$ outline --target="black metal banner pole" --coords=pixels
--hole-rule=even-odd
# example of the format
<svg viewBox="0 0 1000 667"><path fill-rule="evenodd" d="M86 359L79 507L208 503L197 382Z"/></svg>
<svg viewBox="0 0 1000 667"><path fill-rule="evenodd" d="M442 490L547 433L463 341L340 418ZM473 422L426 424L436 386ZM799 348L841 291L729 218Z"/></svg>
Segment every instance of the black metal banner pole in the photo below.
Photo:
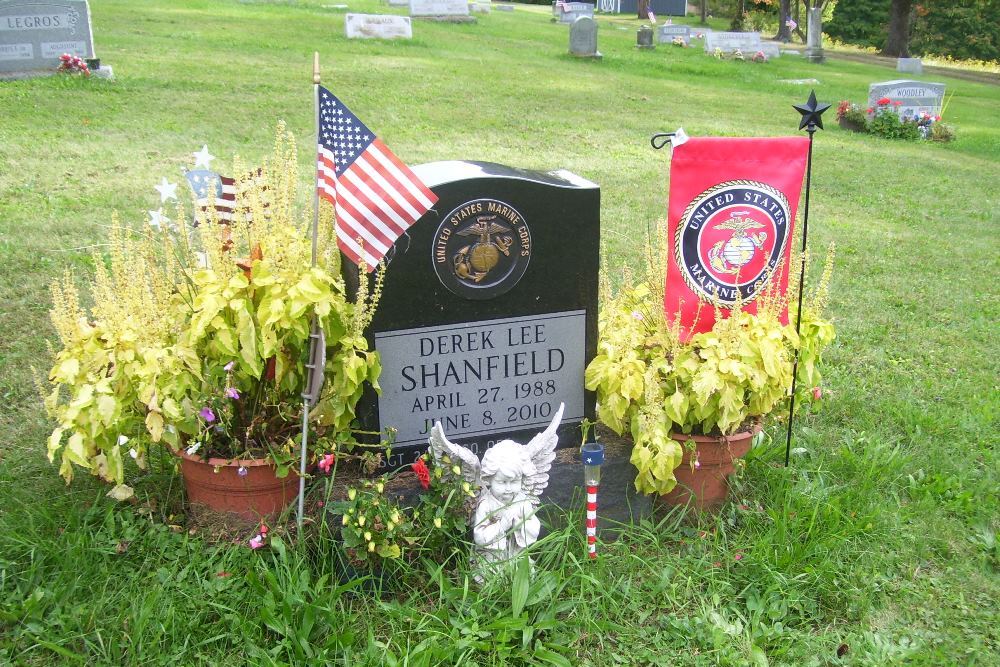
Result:
<svg viewBox="0 0 1000 667"><path fill-rule="evenodd" d="M814 136L817 129L823 129L821 115L831 106L827 104L818 104L813 90L805 105L792 105L802 116L799 129L806 129L809 135L809 142L807 160L805 202L801 251L802 257L798 290L798 305L796 315L796 333L798 338L800 330L805 273L805 254L807 246L813 147ZM790 464L790 457L797 377L797 370L799 355L796 347L793 365L793 377L791 389L790 404L786 438L785 468Z"/></svg>

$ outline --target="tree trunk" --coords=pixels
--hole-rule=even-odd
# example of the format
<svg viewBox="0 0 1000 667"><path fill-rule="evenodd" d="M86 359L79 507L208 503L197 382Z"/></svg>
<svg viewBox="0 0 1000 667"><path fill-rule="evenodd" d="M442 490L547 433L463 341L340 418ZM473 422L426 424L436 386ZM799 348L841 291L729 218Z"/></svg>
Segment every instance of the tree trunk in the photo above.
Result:
<svg viewBox="0 0 1000 667"><path fill-rule="evenodd" d="M637 5L637 17L642 20L648 19L648 12L650 8L650 4L651 0L638 0Z"/></svg>
<svg viewBox="0 0 1000 667"><path fill-rule="evenodd" d="M790 8L791 0L780 0L779 7L779 12L778 30L773 39L777 41L788 42L791 38L791 33L790 28L786 25L786 21L790 16Z"/></svg>
<svg viewBox="0 0 1000 667"><path fill-rule="evenodd" d="M707 25L708 5L708 0L701 0L700 5L700 21L701 25Z"/></svg>
<svg viewBox="0 0 1000 667"><path fill-rule="evenodd" d="M886 45L882 52L882 55L898 57L909 57L908 43L909 39L909 26L910 16L913 0L891 0L888 33Z"/></svg>

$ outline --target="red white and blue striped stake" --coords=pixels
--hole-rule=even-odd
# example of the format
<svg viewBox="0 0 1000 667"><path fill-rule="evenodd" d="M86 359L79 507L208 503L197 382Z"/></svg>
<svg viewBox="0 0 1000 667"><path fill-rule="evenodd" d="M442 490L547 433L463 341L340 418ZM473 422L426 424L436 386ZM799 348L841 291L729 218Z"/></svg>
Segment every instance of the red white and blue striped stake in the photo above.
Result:
<svg viewBox="0 0 1000 667"><path fill-rule="evenodd" d="M586 530L588 550L588 557L592 559L596 558L597 540L597 494L600 482L601 469L604 459L604 447L599 442L584 443L581 448L581 455L584 467L584 477L587 493L586 518Z"/></svg>

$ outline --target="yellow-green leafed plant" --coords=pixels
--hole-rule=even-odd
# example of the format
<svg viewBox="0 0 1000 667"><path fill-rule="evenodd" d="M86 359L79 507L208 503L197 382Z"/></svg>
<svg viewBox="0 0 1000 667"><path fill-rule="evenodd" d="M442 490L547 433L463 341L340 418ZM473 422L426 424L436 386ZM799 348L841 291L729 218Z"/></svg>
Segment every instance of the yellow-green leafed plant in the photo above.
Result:
<svg viewBox="0 0 1000 667"><path fill-rule="evenodd" d="M363 333L380 294L379 280L371 291L363 273L356 299L349 299L340 275L331 208L321 214L317 267L311 267L311 215L295 210L296 159L293 137L279 124L273 157L252 173L235 160L236 197L232 223L221 225L214 210L198 211L191 221L179 203L171 229L133 231L116 222L111 231L108 255L94 254L95 271L89 290L94 305L85 311L71 274L52 285L52 319L60 342L44 393L45 407L57 424L47 444L50 461L61 458L60 473L69 483L76 465L117 484L123 484L125 455L131 455L142 468L151 447L165 444L198 456L232 459L270 458L286 471L301 424L311 324L317 317L326 340L326 384L309 417L315 451L328 451L353 443L351 424L365 381L376 386L380 368L377 353L368 349Z"/></svg>
<svg viewBox="0 0 1000 667"><path fill-rule="evenodd" d="M804 304L800 335L796 336L794 302L789 315L790 324L782 324L779 315L787 302L772 291L759 296L756 315L735 308L729 317L717 316L714 327L682 343L678 328L668 322L663 311L662 272L652 271L649 279L610 296L601 311L597 354L586 370L586 387L597 392L599 419L618 434L629 432L634 442L631 461L639 469L635 484L640 492L665 494L675 487L674 471L683 458L683 447L670 433L729 435L753 426L774 411L787 409L795 350L799 349L796 405L817 400L821 394L819 364L823 349L834 339L834 325L821 317L829 282L833 256L831 248L820 285ZM788 295L796 294L794 281L788 287ZM798 267L792 266L791 276L798 277Z"/></svg>

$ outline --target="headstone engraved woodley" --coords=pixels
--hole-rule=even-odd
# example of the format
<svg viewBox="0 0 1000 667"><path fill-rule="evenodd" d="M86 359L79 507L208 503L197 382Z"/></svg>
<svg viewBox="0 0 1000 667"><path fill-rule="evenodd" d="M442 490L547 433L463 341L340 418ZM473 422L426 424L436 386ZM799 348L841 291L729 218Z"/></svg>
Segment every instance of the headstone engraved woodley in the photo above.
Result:
<svg viewBox="0 0 1000 667"><path fill-rule="evenodd" d="M399 38L408 39L412 38L412 30L411 19L407 17L394 15L378 15L352 14L345 15L345 32L348 39L365 38L394 39Z"/></svg>
<svg viewBox="0 0 1000 667"><path fill-rule="evenodd" d="M925 112L932 115L940 115L945 91L945 84L939 83L922 82L910 80L896 80L870 84L868 106L874 108L879 99L886 97L893 101L899 101L903 104L891 107L902 117L919 117L920 113Z"/></svg>
<svg viewBox="0 0 1000 667"><path fill-rule="evenodd" d="M65 53L87 59L94 58L94 50L88 1L81 0L0 0L0 73L11 73L52 72L59 66L59 56Z"/></svg>
<svg viewBox="0 0 1000 667"><path fill-rule="evenodd" d="M395 443L385 465L391 469L410 464L425 449L433 422L440 420L450 438L480 454L506 437L524 442L549 423L561 401L566 406L560 431L560 446L579 445L581 419L594 419L595 396L583 388L583 370L596 352L600 192L598 186L568 172L534 172L483 162L440 162L413 167L416 174L440 197L435 207L394 244L379 306L368 335L382 359L381 396L368 392L356 409L363 430L396 429ZM353 265L345 261L345 280L357 284Z"/></svg>
<svg viewBox="0 0 1000 667"><path fill-rule="evenodd" d="M569 49L571 54L578 57L599 59L603 56L597 51L597 36L598 26L593 18L582 16L577 18L570 27L569 40Z"/></svg>

